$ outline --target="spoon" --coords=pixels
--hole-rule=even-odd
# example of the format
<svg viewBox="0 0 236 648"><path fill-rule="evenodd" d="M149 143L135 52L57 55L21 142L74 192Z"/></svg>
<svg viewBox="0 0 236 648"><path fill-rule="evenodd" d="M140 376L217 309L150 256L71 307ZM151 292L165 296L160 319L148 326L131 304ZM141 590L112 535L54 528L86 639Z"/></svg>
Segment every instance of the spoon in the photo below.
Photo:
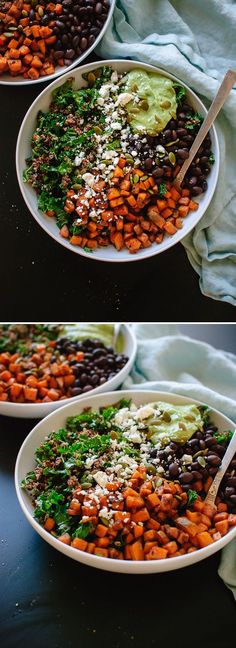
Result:
<svg viewBox="0 0 236 648"><path fill-rule="evenodd" d="M196 154L207 134L209 130L226 100L236 80L236 71L232 70L228 70L223 80L213 101L192 145L189 152L189 157L184 162L174 181L174 185L177 190L179 190L186 173Z"/></svg>
<svg viewBox="0 0 236 648"><path fill-rule="evenodd" d="M213 506L216 498L220 483L233 457L236 452L236 430L235 430L232 438L223 457L222 461L212 483L209 489L206 497L203 504L209 504Z"/></svg>

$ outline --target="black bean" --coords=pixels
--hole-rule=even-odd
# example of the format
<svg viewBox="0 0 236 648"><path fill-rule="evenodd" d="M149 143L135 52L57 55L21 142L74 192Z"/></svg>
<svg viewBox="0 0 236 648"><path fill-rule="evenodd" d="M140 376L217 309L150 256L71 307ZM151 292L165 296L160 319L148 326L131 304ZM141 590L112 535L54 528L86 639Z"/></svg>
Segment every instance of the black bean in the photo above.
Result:
<svg viewBox="0 0 236 648"><path fill-rule="evenodd" d="M84 370L84 364L82 363L78 363L74 365L73 370L74 374L77 376L82 374Z"/></svg>
<svg viewBox="0 0 236 648"><path fill-rule="evenodd" d="M206 445L204 440L200 440L199 442L199 446L201 450L205 450L206 446Z"/></svg>
<svg viewBox="0 0 236 648"><path fill-rule="evenodd" d="M89 379L88 375L86 373L82 373L80 377L80 379L81 385L82 383L84 385L88 383L88 379Z"/></svg>
<svg viewBox="0 0 236 648"><path fill-rule="evenodd" d="M192 470L191 473L193 477L194 480L201 480L202 478L202 476L200 472L196 470Z"/></svg>
<svg viewBox="0 0 236 648"><path fill-rule="evenodd" d="M97 14L101 14L103 10L102 3L98 2L95 6L95 11Z"/></svg>
<svg viewBox="0 0 236 648"><path fill-rule="evenodd" d="M78 35L76 36L74 36L72 43L74 48L76 49L79 44L79 41L80 39Z"/></svg>
<svg viewBox="0 0 236 648"><path fill-rule="evenodd" d="M92 385L94 385L94 386L98 384L99 380L99 376L97 374L93 374L95 375L90 376L90 380Z"/></svg>
<svg viewBox="0 0 236 648"><path fill-rule="evenodd" d="M170 442L169 446L172 451L175 452L176 452L177 448L178 450L178 445L176 443L172 442Z"/></svg>
<svg viewBox="0 0 236 648"><path fill-rule="evenodd" d="M61 50L58 50L54 52L54 56L56 59L60 59L63 58L64 54L65 53Z"/></svg>
<svg viewBox="0 0 236 648"><path fill-rule="evenodd" d="M227 485L231 486L236 487L236 476L232 476L234 477L229 477L227 480Z"/></svg>
<svg viewBox="0 0 236 648"><path fill-rule="evenodd" d="M229 499L230 499L230 502L234 505L236 505L236 495L231 495Z"/></svg>
<svg viewBox="0 0 236 648"><path fill-rule="evenodd" d="M214 476L218 470L218 468L213 466L209 468L209 475Z"/></svg>
<svg viewBox="0 0 236 648"><path fill-rule="evenodd" d="M69 50L66 50L65 55L67 59L73 59L75 55L75 50L71 49L67 49Z"/></svg>
<svg viewBox="0 0 236 648"><path fill-rule="evenodd" d="M192 482L193 481L193 477L192 473L188 472L182 472L179 477L179 481L184 484L187 484Z"/></svg>
<svg viewBox="0 0 236 648"><path fill-rule="evenodd" d="M202 188L198 186L194 186L192 189L192 193L195 195L199 195L199 194L203 193L203 189Z"/></svg>
<svg viewBox="0 0 236 648"><path fill-rule="evenodd" d="M152 158L148 157L145 161L144 165L146 170L149 171L151 170L153 165L153 161Z"/></svg>
<svg viewBox="0 0 236 648"><path fill-rule="evenodd" d="M99 347L97 348L95 348L92 352L93 358L98 358L102 356L107 354L107 350L105 348Z"/></svg>
<svg viewBox="0 0 236 648"><path fill-rule="evenodd" d="M155 167L152 173L154 176L155 177L159 178L163 177L164 173L164 169L160 167Z"/></svg>
<svg viewBox="0 0 236 648"><path fill-rule="evenodd" d="M96 362L96 365L100 368L105 368L107 365L107 361L106 357L102 356L103 357L98 358Z"/></svg>
<svg viewBox="0 0 236 648"><path fill-rule="evenodd" d="M203 434L199 431L198 430L195 434L195 436L198 440L203 439Z"/></svg>
<svg viewBox="0 0 236 648"><path fill-rule="evenodd" d="M174 478L178 476L179 472L179 468L177 463L170 463L169 468L169 473L171 478Z"/></svg>
<svg viewBox="0 0 236 648"><path fill-rule="evenodd" d="M188 441L188 446L190 446L190 448L194 448L199 445L198 440L198 439L193 438Z"/></svg>
<svg viewBox="0 0 236 648"><path fill-rule="evenodd" d="M99 383L100 385L105 383L107 380L106 378L102 376L99 381Z"/></svg>
<svg viewBox="0 0 236 648"><path fill-rule="evenodd" d="M163 131L163 133L165 140L169 140L172 136L172 133L170 129L165 129L167 130Z"/></svg>
<svg viewBox="0 0 236 648"><path fill-rule="evenodd" d="M193 176L189 178L188 183L190 187L192 187L196 185L198 180L197 181L197 177Z"/></svg>
<svg viewBox="0 0 236 648"><path fill-rule="evenodd" d="M84 52L85 48L86 50L87 48L88 43L87 38L83 37L80 41L80 47Z"/></svg>
<svg viewBox="0 0 236 648"><path fill-rule="evenodd" d="M189 152L187 150L183 149L177 149L177 153L178 157L182 160L183 159L187 159L189 156Z"/></svg>
<svg viewBox="0 0 236 648"><path fill-rule="evenodd" d="M182 137L188 134L187 130L184 128L178 128L176 131L176 133L178 137Z"/></svg>
<svg viewBox="0 0 236 648"><path fill-rule="evenodd" d="M209 436L210 437L206 438L205 442L207 447L209 447L215 444L215 439L213 437Z"/></svg>
<svg viewBox="0 0 236 648"><path fill-rule="evenodd" d="M216 455L211 454L206 456L207 462L212 466L219 466L221 463L221 459Z"/></svg>
<svg viewBox="0 0 236 648"><path fill-rule="evenodd" d="M83 388L83 393L85 393L91 391L93 388L94 387L90 384L86 384Z"/></svg>
<svg viewBox="0 0 236 648"><path fill-rule="evenodd" d="M73 387L71 390L71 395L74 396L80 395L82 392L82 388L78 387Z"/></svg>
<svg viewBox="0 0 236 648"><path fill-rule="evenodd" d="M226 487L225 490L225 495L227 498L230 497L230 496L235 494L235 490L234 487Z"/></svg>

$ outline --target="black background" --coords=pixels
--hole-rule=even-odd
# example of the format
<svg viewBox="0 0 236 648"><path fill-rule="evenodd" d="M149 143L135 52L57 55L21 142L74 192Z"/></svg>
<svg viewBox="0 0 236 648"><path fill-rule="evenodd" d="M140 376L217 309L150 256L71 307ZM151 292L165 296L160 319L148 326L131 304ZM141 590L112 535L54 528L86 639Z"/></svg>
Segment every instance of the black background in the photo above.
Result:
<svg viewBox="0 0 236 648"><path fill-rule="evenodd" d="M0 101L0 145L1 149L0 162L1 171L0 194L0 235L1 245L0 266L1 288L1 320L34 321L50 320L113 321L119 319L135 321L233 321L235 316L234 307L202 296L198 283L199 279L189 263L183 246L179 244L163 254L141 262L110 264L88 260L66 250L47 235L34 220L23 200L17 182L15 168L15 146L20 125L25 114L32 102L47 84L43 83L29 86L15 87L1 86Z"/></svg>
<svg viewBox="0 0 236 648"><path fill-rule="evenodd" d="M0 583L0 639L2 648L43 648L149 648L233 648L236 629L235 604L232 595L217 575L217 569L220 557L219 553L191 567L173 572L146 576L114 574L86 567L67 558L53 549L36 534L26 520L17 501L14 488L13 474L16 455L26 435L36 422L0 417L0 432L1 436L0 453L1 484L0 493L1 526L0 541ZM181 325L181 332L215 344L219 348L235 351L235 326L201 326Z"/></svg>

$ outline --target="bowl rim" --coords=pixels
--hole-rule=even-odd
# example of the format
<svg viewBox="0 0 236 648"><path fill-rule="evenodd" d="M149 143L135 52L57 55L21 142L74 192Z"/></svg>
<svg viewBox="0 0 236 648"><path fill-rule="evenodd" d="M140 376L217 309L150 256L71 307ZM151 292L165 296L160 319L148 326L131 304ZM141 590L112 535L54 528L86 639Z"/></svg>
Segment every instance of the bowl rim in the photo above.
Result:
<svg viewBox="0 0 236 648"><path fill-rule="evenodd" d="M50 534L39 524L28 510L24 502L22 491L19 481L18 475L21 459L28 442L42 425L58 413L58 409L46 417L35 426L26 437L23 442L18 453L15 465L14 478L17 497L20 505L27 519L35 531L47 542L61 553L72 559L79 555L79 562L97 568L115 572L147 574L169 571L186 567L212 555L221 549L236 536L236 527L234 527L224 536L212 544L191 553L171 558L149 561L141 560L143 561L119 560L88 554L80 550L66 545L66 550L62 542ZM188 397L174 392L166 392L147 390L128 389L118 391L120 398L128 397L133 398L137 395L143 395L144 403L151 398L158 400L166 400L168 403L168 398L176 399L183 403L186 402L202 405L207 405L197 399ZM216 408L209 406L211 412L222 417L235 429L235 423ZM86 408L87 402L93 400L98 401L99 395L91 397L87 396L83 399ZM66 410L70 410L71 404L61 407L59 412L66 415ZM107 397L115 396L117 392L107 392L102 394L102 398ZM159 564L159 569L154 568Z"/></svg>
<svg viewBox="0 0 236 648"><path fill-rule="evenodd" d="M175 245L181 242L196 226L203 217L207 210L214 194L218 180L220 164L220 152L217 132L214 124L210 127L214 137L215 149L215 156L214 169L215 177L209 192L209 187L205 193L205 205L203 214L199 216L194 225L186 219L183 230L179 230L175 235L171 236L165 242L165 248L163 249L159 246L154 244L145 250L145 255L137 254L138 255L130 254L124 257L117 252L117 257L102 257L98 256L96 250L91 254L86 253L83 249L69 244L67 240L62 237L59 238L59 230L49 231L45 215L37 207L37 211L32 207L27 197L25 188L20 169L20 151L22 144L22 135L26 124L35 106L45 95L50 94L60 80L65 80L72 75L68 71L60 79L56 79L45 88L35 99L27 111L21 125L17 138L15 158L17 178L21 193L24 201L33 217L43 230L58 244L63 246L68 252L72 252L83 258L104 263L124 263L144 261L165 252ZM155 66L141 61L126 59L106 59L88 63L75 69L74 72L82 73L92 70L96 67L107 65L113 67L122 63L130 66L142 68L159 73L178 82L185 87L190 94L199 104L204 115L207 115L207 108L195 92L184 82L173 74L160 67ZM107 249L114 246L109 245ZM178 240L175 239L178 234Z"/></svg>
<svg viewBox="0 0 236 648"><path fill-rule="evenodd" d="M40 77L36 80L26 79L23 77L17 81L14 81L14 77L12 77L12 80L4 80L4 76L0 76L0 85L18 87L27 86L40 83L54 80L71 70L76 66L79 66L82 61L92 53L97 46L104 35L113 15L116 3L116 0L109 0L110 6L106 19L101 30L97 36L93 44L84 52L78 57L74 60L70 66L62 66L64 67L57 66L54 73L52 74Z"/></svg>
<svg viewBox="0 0 236 648"><path fill-rule="evenodd" d="M51 403L16 403L9 401L3 401L0 403L1 411L1 415L7 415L7 411L12 411L20 406L26 408L27 406L27 411L33 413L36 408L42 408L46 405L55 407L55 403L62 403L62 405L58 405L57 409L47 414L44 418L54 412L58 409L67 405L72 404L76 402L80 402L85 395L81 394L80 395L71 397L63 400L63 401L58 400ZM131 327L128 323L122 322L120 327L124 326L125 333L123 337L130 336L131 343L132 347L131 354L127 362L114 377L106 381L102 386L103 387L109 384L110 385L114 384L115 380L124 369L128 367L128 374L131 369L133 365L137 351L137 339L135 334ZM95 396L105 392L98 392L100 386L96 386L90 393ZM36 414L34 418L37 418ZM116 393L116 390L113 391ZM17 414L14 415L17 417ZM4 413L4 409L6 410Z"/></svg>

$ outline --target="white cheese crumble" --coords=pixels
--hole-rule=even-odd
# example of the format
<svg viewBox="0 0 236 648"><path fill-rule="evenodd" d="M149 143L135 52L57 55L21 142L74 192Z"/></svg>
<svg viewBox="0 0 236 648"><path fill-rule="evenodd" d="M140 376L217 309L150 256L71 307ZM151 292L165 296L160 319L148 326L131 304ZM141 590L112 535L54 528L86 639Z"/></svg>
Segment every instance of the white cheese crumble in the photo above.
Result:
<svg viewBox="0 0 236 648"><path fill-rule="evenodd" d="M192 455L184 454L181 459L181 462L184 464L191 464L193 460Z"/></svg>
<svg viewBox="0 0 236 648"><path fill-rule="evenodd" d="M94 475L93 473L93 477L97 483L101 488L105 488L108 482L108 478L105 472L101 471L97 471Z"/></svg>

